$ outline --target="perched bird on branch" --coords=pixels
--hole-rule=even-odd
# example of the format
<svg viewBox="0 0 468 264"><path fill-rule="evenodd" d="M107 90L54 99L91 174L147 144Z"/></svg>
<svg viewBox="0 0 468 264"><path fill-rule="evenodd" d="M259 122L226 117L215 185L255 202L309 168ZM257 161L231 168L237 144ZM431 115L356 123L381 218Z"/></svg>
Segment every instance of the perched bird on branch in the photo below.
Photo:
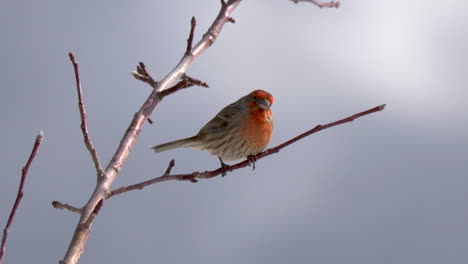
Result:
<svg viewBox="0 0 468 264"><path fill-rule="evenodd" d="M162 144L152 147L155 152L160 152L181 147L189 147L208 151L219 158L224 176L229 166L223 162L247 158L253 165L255 169L255 160L254 156L266 148L271 138L273 126L272 114L270 108L274 100L273 96L268 92L261 90L256 90L224 108L198 132L195 136Z"/></svg>

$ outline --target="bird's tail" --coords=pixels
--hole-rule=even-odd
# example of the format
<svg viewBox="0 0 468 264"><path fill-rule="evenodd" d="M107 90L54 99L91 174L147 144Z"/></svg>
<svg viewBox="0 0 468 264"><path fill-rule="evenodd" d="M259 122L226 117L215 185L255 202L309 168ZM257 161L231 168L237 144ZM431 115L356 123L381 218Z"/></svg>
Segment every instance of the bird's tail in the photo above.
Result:
<svg viewBox="0 0 468 264"><path fill-rule="evenodd" d="M200 143L200 141L197 136L187 138L183 139L165 143L163 144L157 145L151 148L152 149L156 152L160 152L172 149L183 147L191 147L201 149L202 147Z"/></svg>

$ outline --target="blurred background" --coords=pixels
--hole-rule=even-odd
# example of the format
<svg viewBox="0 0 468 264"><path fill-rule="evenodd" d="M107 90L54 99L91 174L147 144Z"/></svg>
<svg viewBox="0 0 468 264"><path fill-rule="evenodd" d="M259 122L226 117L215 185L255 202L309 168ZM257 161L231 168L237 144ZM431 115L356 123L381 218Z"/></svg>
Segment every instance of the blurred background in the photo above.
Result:
<svg viewBox="0 0 468 264"><path fill-rule="evenodd" d="M146 125L113 187L131 184L162 175L172 157L176 162L173 174L216 169L219 165L217 158L196 150L181 149L155 154L149 148L157 144L193 135L224 106L255 89L264 89L276 96L272 109L276 125L270 146L275 146L317 125L330 122L384 103L388 105L384 111L317 133L259 162L255 171L246 168L222 177L196 183L166 182L108 200L96 220L80 263L294 263L468 263L467 159L468 155L468 69L467 1L369 1L364 0L342 1L339 9L321 9L309 3L295 4L286 0L242 1L234 12L235 24L227 24L216 43L192 64L187 74L207 82L210 89L193 87L166 98L152 114L155 125ZM33 1L19 0L2 2L0 10L0 77L2 85L0 100L1 139L0 226L4 226L16 195L21 170L31 150L35 136L43 129L45 140L29 172L24 198L10 232L4 263L56 263L63 257L78 219L77 215L51 208L50 201L57 200L80 207L87 201L95 185L95 170L82 138L73 70L67 52L74 52L79 63L91 137L104 165L108 163L131 119L150 92L150 87L129 75L142 60L156 79L163 77L176 65L185 50L191 16L198 18L194 41L199 40L219 12L219 0L177 1Z"/></svg>

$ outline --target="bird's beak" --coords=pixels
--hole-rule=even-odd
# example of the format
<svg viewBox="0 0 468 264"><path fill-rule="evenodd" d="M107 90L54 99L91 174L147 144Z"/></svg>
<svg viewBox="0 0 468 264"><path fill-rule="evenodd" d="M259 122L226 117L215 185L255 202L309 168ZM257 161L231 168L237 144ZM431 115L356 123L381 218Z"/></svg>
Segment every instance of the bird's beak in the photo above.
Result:
<svg viewBox="0 0 468 264"><path fill-rule="evenodd" d="M268 99L261 99L263 100L258 100L257 103L258 107L264 110L266 110L270 108L270 103Z"/></svg>

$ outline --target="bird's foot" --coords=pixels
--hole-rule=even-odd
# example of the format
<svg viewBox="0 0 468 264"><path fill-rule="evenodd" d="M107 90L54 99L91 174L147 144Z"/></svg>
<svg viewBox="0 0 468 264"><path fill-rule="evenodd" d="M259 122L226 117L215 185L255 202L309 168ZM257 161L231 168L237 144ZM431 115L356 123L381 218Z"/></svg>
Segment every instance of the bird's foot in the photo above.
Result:
<svg viewBox="0 0 468 264"><path fill-rule="evenodd" d="M252 155L250 155L247 157L248 163L249 161L249 166L253 165L251 166L253 166L253 170L255 170L255 164L257 160L256 156Z"/></svg>
<svg viewBox="0 0 468 264"><path fill-rule="evenodd" d="M232 169L229 167L231 166L223 162L221 158L219 158L221 164L222 174L221 176L223 177L227 175L227 172L228 170L232 172Z"/></svg>

